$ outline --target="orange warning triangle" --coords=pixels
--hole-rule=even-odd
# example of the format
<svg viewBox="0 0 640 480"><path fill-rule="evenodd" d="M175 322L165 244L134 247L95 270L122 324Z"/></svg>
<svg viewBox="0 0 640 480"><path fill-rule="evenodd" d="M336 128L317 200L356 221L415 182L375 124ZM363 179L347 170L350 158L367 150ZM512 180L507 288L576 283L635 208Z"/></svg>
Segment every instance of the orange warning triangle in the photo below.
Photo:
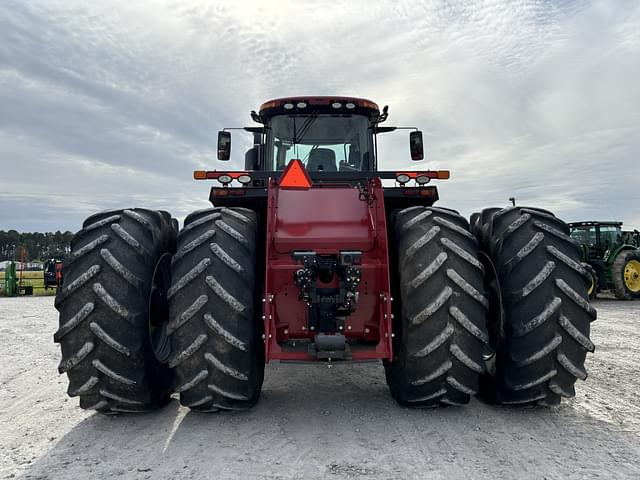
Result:
<svg viewBox="0 0 640 480"><path fill-rule="evenodd" d="M279 187L287 189L308 189L312 187L312 182L303 164L300 159L292 159L284 171L280 178Z"/></svg>

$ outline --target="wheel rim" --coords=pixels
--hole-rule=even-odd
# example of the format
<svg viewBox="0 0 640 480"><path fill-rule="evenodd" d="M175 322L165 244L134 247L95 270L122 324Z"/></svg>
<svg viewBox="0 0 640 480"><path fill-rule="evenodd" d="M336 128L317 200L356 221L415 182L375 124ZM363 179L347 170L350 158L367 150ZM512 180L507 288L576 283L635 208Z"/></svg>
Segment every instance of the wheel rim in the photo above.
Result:
<svg viewBox="0 0 640 480"><path fill-rule="evenodd" d="M591 282L587 291L589 296L591 296L594 291L596 287L596 283L593 274L590 274Z"/></svg>
<svg viewBox="0 0 640 480"><path fill-rule="evenodd" d="M640 261L634 259L629 261L625 266L624 271L624 278L625 286L632 292L636 293L640 292Z"/></svg>
<svg viewBox="0 0 640 480"><path fill-rule="evenodd" d="M149 297L149 308L148 327L150 343L156 359L161 363L166 363L170 354L170 344L167 332L167 327L169 319L169 306L167 296L167 292L170 285L170 275L171 255L166 253L161 256L156 265L153 276Z"/></svg>
<svg viewBox="0 0 640 480"><path fill-rule="evenodd" d="M491 376L495 375L496 361L496 354L498 347L503 335L504 325L504 309L502 301L502 294L499 281L498 276L492 261L488 255L481 251L479 251L479 258L485 270L485 293L489 300L489 311L487 312L489 341L488 345L483 353L483 357L487 371Z"/></svg>

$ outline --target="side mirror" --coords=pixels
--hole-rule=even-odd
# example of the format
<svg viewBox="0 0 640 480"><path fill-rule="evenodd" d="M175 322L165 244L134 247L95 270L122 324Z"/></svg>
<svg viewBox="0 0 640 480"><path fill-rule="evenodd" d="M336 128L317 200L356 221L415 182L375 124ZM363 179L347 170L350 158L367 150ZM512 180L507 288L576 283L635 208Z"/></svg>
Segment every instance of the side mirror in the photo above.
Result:
<svg viewBox="0 0 640 480"><path fill-rule="evenodd" d="M219 131L218 133L217 156L218 160L224 161L228 161L230 159L231 147L231 133L226 131Z"/></svg>
<svg viewBox="0 0 640 480"><path fill-rule="evenodd" d="M423 140L422 131L412 131L409 138L410 142L410 151L412 160L417 161L424 159Z"/></svg>

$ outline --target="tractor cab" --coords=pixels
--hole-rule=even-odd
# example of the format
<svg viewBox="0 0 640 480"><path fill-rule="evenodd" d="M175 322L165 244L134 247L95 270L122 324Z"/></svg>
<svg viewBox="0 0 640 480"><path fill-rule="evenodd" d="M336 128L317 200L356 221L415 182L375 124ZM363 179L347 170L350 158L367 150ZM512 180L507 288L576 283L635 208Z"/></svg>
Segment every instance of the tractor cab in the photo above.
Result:
<svg viewBox="0 0 640 480"><path fill-rule="evenodd" d="M375 170L374 127L382 121L378 107L372 102L362 99L344 98L332 99L323 97L300 100L292 99L275 100L264 103L260 108L259 119L265 126L263 161L261 165L264 170L281 171L286 167L292 159L300 159L307 170L313 172L349 172Z"/></svg>
<svg viewBox="0 0 640 480"><path fill-rule="evenodd" d="M607 258L611 252L619 247L623 245L622 222L612 221L605 222L593 221L569 223L572 238L582 246L585 259L600 259Z"/></svg>
<svg viewBox="0 0 640 480"><path fill-rule="evenodd" d="M259 108L259 113L252 111L251 118L263 127L245 127L241 129L253 133L253 146L245 154L245 170L283 171L292 159L299 159L309 172L352 172L377 170L376 155L376 134L391 132L400 129L412 130L410 137L411 159L423 160L422 133L413 127L383 127L379 125L388 118L388 106L384 107L381 113L377 104L365 99L346 97L318 97L290 98L267 101ZM229 161L231 148L231 129L225 129L218 134L218 160Z"/></svg>
<svg viewBox="0 0 640 480"><path fill-rule="evenodd" d="M377 135L398 130L409 130L409 148L411 161L424 160L423 133L414 127L381 126L388 118L388 107L379 108L374 102L362 98L321 96L317 97L289 97L267 101L256 111L251 111L251 119L262 126L223 129L218 134L218 160L227 161L231 158L231 130L242 130L253 134L253 145L245 152L244 171L239 172L198 170L193 173L196 180L216 180L222 185L211 187L210 200L214 205L231 207L242 205L261 210L268 187L279 185L288 166L295 160L308 176L314 188L329 188L338 184L351 186L365 192L371 189L372 181L395 180L395 186L385 186L383 193L385 206L388 212L415 204L431 206L438 200L437 187L428 184L432 179L449 180L449 171L383 171L378 168L377 153Z"/></svg>

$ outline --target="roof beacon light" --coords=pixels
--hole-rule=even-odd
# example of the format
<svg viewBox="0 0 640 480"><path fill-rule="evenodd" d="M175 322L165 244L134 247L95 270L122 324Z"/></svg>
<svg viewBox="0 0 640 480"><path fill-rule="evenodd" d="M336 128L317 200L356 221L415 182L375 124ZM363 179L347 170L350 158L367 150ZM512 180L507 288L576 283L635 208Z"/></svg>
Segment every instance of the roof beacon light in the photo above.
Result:
<svg viewBox="0 0 640 480"><path fill-rule="evenodd" d="M283 106L284 109L287 110L292 110L294 108L294 104L292 103L285 103Z"/></svg>
<svg viewBox="0 0 640 480"><path fill-rule="evenodd" d="M405 173L397 175L396 180L399 183L403 185L409 182L411 177L407 174L403 174Z"/></svg>
<svg viewBox="0 0 640 480"><path fill-rule="evenodd" d="M416 181L419 185L423 185L429 183L430 179L427 175L419 175L416 177Z"/></svg>
<svg viewBox="0 0 640 480"><path fill-rule="evenodd" d="M332 108L336 109L340 109L342 106L343 105L339 102L333 102L331 105Z"/></svg>
<svg viewBox="0 0 640 480"><path fill-rule="evenodd" d="M224 185L231 183L232 179L233 178L229 175L227 174L223 174L218 176L217 180Z"/></svg>
<svg viewBox="0 0 640 480"><path fill-rule="evenodd" d="M299 109L303 109L307 107L307 103L305 102L298 102L296 105L297 108Z"/></svg>
<svg viewBox="0 0 640 480"><path fill-rule="evenodd" d="M361 102L361 106L367 108L378 110L379 110L379 108L377 104L373 102L366 100L362 100Z"/></svg>
<svg viewBox="0 0 640 480"><path fill-rule="evenodd" d="M244 185L249 184L252 180L251 176L246 174L242 174L244 175L239 175L237 178L238 182Z"/></svg>

